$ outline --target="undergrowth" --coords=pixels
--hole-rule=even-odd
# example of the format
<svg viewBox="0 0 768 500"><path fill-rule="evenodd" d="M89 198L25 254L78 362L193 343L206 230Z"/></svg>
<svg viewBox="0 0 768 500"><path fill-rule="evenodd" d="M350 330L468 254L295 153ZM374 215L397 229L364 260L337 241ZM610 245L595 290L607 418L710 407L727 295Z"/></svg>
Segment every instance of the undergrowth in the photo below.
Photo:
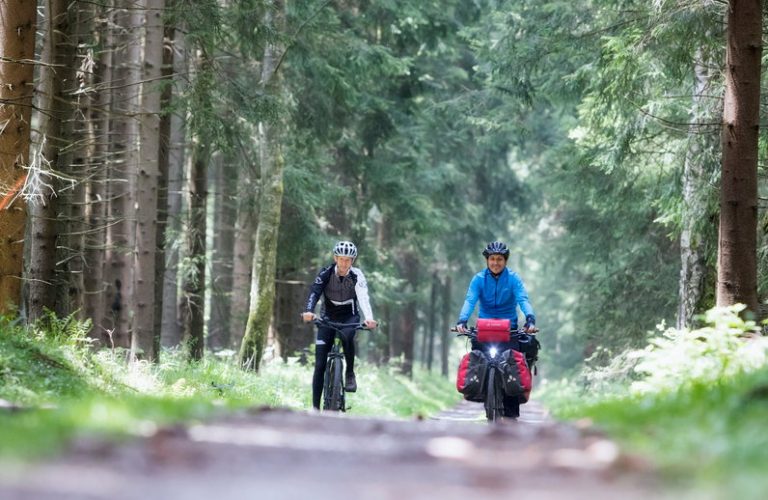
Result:
<svg viewBox="0 0 768 500"><path fill-rule="evenodd" d="M125 350L93 350L87 337L88 325L68 319L60 320L50 317L33 328L22 328L5 319L0 319L0 397L6 409L0 409L0 456L21 458L56 452L73 437L84 433L114 438L151 433L159 426L175 422L210 418L222 413L255 406L283 407L304 411L311 407L312 366L292 358L265 363L258 373L242 371L232 357L208 355L203 361L189 363L181 351L166 350L161 353L161 363L155 364L140 361L128 363ZM457 402L457 394L450 380L417 369L411 379L397 373L394 368L359 362L356 367L359 388L357 393L348 395L349 413L362 415L412 418L431 414Z"/></svg>
<svg viewBox="0 0 768 500"><path fill-rule="evenodd" d="M768 435L763 431L768 413L768 339L760 336L756 325L739 317L741 306L709 311L705 318L708 326L694 330L663 329L644 349L623 353L606 366L586 369L581 378L546 384L540 394L558 417L569 419L587 419L621 441L628 450L649 457L668 480L668 484L697 498L763 498L768 488L768 479L764 473L764 464L768 462Z"/></svg>

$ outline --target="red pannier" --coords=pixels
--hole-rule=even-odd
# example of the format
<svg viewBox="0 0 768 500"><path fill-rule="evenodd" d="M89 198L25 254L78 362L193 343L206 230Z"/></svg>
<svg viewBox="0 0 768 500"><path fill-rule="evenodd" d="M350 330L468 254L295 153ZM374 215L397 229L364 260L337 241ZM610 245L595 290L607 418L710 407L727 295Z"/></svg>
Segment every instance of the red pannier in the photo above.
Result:
<svg viewBox="0 0 768 500"><path fill-rule="evenodd" d="M510 319L478 319L476 324L477 332L477 340L480 342L508 342L510 339Z"/></svg>
<svg viewBox="0 0 768 500"><path fill-rule="evenodd" d="M506 395L519 397L521 403L527 402L529 398L532 387L532 377L524 354L514 349L510 349L503 352L501 356L500 368L502 376L502 386Z"/></svg>
<svg viewBox="0 0 768 500"><path fill-rule="evenodd" d="M484 399L484 389L487 366L487 360L481 351L477 350L473 350L465 354L462 358L458 368L456 384L457 390L464 395L464 398L471 401L478 401L482 402Z"/></svg>

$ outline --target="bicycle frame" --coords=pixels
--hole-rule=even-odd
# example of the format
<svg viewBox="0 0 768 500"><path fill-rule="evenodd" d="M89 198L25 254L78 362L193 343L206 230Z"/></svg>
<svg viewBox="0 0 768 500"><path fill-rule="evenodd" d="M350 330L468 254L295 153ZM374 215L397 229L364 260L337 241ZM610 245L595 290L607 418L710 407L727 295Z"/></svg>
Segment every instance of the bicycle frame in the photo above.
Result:
<svg viewBox="0 0 768 500"><path fill-rule="evenodd" d="M318 327L323 326L329 327L335 331L333 345L327 356L326 368L324 377L323 392L323 410L346 412L344 372L344 357L342 339L342 333L345 329L354 328L357 330L366 329L364 325L357 323L346 324L333 322L323 319L317 319L313 321Z"/></svg>
<svg viewBox="0 0 768 500"><path fill-rule="evenodd" d="M487 362L488 367L485 380L485 397L483 402L487 420L490 422L501 421L504 417L504 396L501 382L498 376L501 371L499 365L500 360L499 355L499 343L493 342L482 342L484 349L481 350ZM460 333L456 336L464 336L472 340L477 340L477 332L476 328L472 327L465 333ZM524 330L510 331L510 342L525 333Z"/></svg>

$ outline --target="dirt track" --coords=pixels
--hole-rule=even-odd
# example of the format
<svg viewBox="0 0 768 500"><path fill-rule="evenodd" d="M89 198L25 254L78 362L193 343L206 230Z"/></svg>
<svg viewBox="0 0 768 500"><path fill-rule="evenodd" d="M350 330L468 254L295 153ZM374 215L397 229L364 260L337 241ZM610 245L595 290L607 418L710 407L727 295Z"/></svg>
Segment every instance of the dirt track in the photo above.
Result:
<svg viewBox="0 0 768 500"><path fill-rule="evenodd" d="M196 426L161 429L150 437L121 445L81 440L64 456L51 462L23 468L3 466L0 475L0 499L239 499L460 499L513 498L540 499L625 499L658 497L652 471L641 461L621 454L613 443L600 436L550 421L540 406L533 402L524 406L520 421L490 426L481 421L482 405L467 402L430 420L389 420L278 410L259 410Z"/></svg>

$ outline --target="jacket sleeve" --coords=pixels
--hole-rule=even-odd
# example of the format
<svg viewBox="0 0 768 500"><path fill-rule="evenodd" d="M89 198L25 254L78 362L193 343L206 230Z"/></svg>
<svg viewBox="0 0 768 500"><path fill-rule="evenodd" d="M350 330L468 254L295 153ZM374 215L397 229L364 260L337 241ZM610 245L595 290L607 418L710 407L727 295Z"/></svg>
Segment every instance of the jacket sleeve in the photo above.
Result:
<svg viewBox="0 0 768 500"><path fill-rule="evenodd" d="M323 268L319 272L310 288L309 294L305 304L305 312L314 312L316 306L322 294L327 283L326 276L329 268Z"/></svg>
<svg viewBox="0 0 768 500"><path fill-rule="evenodd" d="M479 298L481 282L480 278L476 275L472 279L468 288L464 303L459 315L458 323L466 323L471 315Z"/></svg>
<svg viewBox="0 0 768 500"><path fill-rule="evenodd" d="M369 297L367 281L361 270L355 268L354 271L357 276L355 287L355 291L359 306L363 313L365 320L373 320L374 318L370 302L370 297Z"/></svg>
<svg viewBox="0 0 768 500"><path fill-rule="evenodd" d="M521 278L515 273L512 276L512 284L517 304L528 322L532 318L534 324L535 322L535 313L530 303L527 291Z"/></svg>

